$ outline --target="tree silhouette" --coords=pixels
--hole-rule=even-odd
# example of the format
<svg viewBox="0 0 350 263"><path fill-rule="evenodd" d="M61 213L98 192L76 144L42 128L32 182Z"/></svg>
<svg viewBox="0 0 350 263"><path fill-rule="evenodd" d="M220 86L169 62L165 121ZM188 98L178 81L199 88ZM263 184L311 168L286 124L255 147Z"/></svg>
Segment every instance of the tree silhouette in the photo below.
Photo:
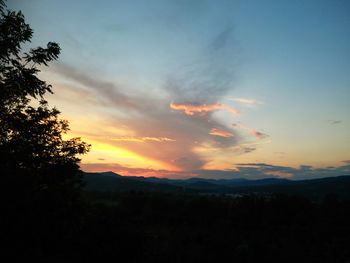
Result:
<svg viewBox="0 0 350 263"><path fill-rule="evenodd" d="M61 49L57 43L49 42L45 48L41 47L33 48L26 52L22 51L23 44L31 40L33 32L29 25L25 23L23 13L7 10L4 0L0 0L0 169L2 184L2 192L11 197L12 206L17 201L22 204L24 200L33 202L38 199L64 204L69 204L79 192L81 183L79 165L80 160L77 155L86 153L90 146L76 138L66 140L61 136L69 130L68 122L59 118L60 112L55 108L50 108L43 96L47 93L52 93L52 86L38 78L39 68L58 58Z"/></svg>

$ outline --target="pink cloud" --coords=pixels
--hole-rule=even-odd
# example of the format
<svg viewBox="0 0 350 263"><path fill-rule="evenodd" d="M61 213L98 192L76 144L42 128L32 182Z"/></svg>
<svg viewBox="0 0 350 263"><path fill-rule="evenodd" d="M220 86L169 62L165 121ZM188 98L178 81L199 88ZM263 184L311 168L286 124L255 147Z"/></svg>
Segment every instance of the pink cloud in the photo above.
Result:
<svg viewBox="0 0 350 263"><path fill-rule="evenodd" d="M239 111L229 105L217 103L209 104L203 104L183 103L176 103L172 102L169 107L174 110L182 111L183 112L187 115L192 116L197 113L201 115L205 115L206 113L215 111L220 110L224 110L234 114L235 115L240 115Z"/></svg>
<svg viewBox="0 0 350 263"><path fill-rule="evenodd" d="M222 137L227 138L235 136L230 132L223 130L215 128L212 128L209 133L210 135Z"/></svg>

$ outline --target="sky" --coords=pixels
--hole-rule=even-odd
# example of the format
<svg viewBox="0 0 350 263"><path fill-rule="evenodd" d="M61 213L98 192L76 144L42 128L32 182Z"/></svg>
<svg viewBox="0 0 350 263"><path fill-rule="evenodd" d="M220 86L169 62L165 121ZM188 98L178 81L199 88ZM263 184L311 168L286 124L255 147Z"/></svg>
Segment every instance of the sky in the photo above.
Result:
<svg viewBox="0 0 350 263"><path fill-rule="evenodd" d="M289 1L265 0L228 1L182 0L136 1L88 0L82 1L12 0L7 2L10 9L22 11L34 31L33 40L23 48L42 46L51 41L59 43L62 50L59 60L41 69L40 78L53 85L54 94L47 97L50 105L58 108L70 123L71 131L65 137L79 137L92 145L91 151L82 157L81 168L85 171L113 171L122 175L153 176L175 178L201 177L212 178L253 178L277 177L300 179L350 174L350 0Z"/></svg>

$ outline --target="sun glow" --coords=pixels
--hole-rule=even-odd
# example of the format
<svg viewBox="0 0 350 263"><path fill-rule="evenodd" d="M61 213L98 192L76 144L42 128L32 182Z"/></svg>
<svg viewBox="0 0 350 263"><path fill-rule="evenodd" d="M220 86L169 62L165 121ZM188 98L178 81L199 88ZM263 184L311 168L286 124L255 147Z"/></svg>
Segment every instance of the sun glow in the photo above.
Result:
<svg viewBox="0 0 350 263"><path fill-rule="evenodd" d="M98 140L92 139L85 137L81 137L82 140L92 145L90 152L86 155L82 156L82 164L96 163L103 164L109 164L113 163L122 164L131 168L145 168L149 169L179 171L180 169L172 165L165 162L146 157L124 148L112 145L107 142L103 142ZM79 137L74 134L69 133L69 135L65 135L64 139L75 137Z"/></svg>

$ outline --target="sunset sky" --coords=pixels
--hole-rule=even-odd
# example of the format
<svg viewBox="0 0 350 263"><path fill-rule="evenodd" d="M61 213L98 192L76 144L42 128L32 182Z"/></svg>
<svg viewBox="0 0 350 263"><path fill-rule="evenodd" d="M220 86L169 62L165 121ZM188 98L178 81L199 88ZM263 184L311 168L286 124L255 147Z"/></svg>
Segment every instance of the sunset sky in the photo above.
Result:
<svg viewBox="0 0 350 263"><path fill-rule="evenodd" d="M80 137L92 145L91 151L83 157L81 166L84 171L112 171L126 175L184 178L197 176L211 178L260 178L276 176L297 179L350 174L350 0L287 1L235 0L221 1L174 0L144 1L87 1L9 0L8 7L15 10L21 10L34 31L33 41L27 47L43 46L50 41L58 42L62 50L59 60L41 71L40 77L53 85L55 94L47 97L50 104L57 107L70 122L71 130L67 137Z"/></svg>

